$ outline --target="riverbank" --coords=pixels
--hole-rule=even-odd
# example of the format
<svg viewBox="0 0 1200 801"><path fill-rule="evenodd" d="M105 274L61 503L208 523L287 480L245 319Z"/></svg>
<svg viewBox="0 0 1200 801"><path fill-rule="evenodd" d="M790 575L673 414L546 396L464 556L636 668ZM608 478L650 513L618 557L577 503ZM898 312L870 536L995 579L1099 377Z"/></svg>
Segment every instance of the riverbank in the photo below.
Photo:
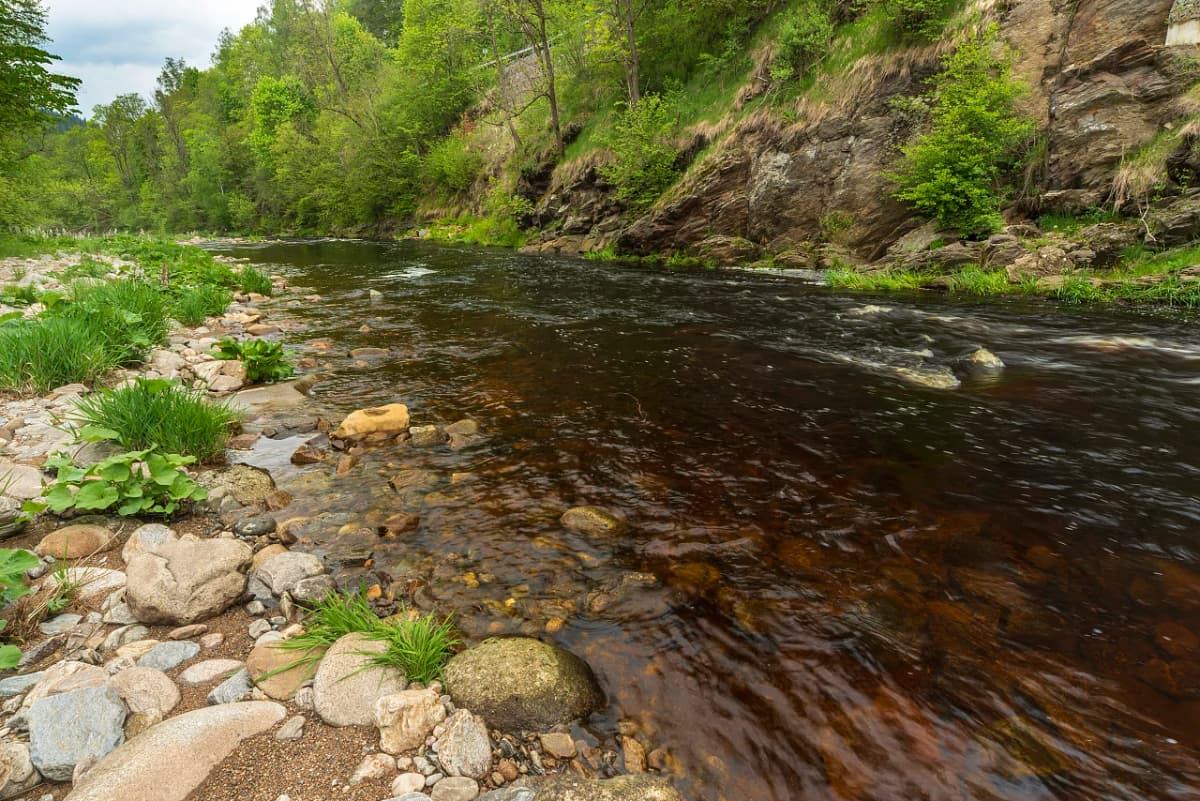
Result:
<svg viewBox="0 0 1200 801"><path fill-rule="evenodd" d="M253 386L256 360L283 333L300 331L287 309L322 300L274 275L265 287L246 263L164 243L126 239L81 241L78 252L0 260L0 284L12 283L9 331L0 331L0 363L11 338L51 324L101 286L136 284L172 300L116 315L137 334L117 366L88 362L89 381L37 391L51 373L37 357L3 405L8 541L38 553L42 562L27 571L32 592L5 610L8 637L24 649L16 673L0 681L4 707L0 797L100 800L237 801L246 797L303 801L331 791L352 801L420 801L679 798L656 774L672 760L632 724L592 731L575 723L603 706L604 692L587 665L569 653L529 636L494 641L445 626L448 611L413 595L420 587L372 572L370 540L405 536L418 518L401 511L372 529L346 523L347 537L360 545L323 558L313 553L302 508L321 508L320 498L298 499L280 489L268 471L241 463L267 436L302 441L289 460L345 476L373 452L431 453L465 447L480 437L478 420L421 425L399 404L331 421L305 411L332 345L320 339L271 363L293 362L303 375L267 386ZM169 392L162 380L186 384L189 403L233 410L238 422L209 463L153 466L154 452L124 460L127 418L102 433L78 420L81 407L149 386L152 395ZM184 505L167 526L116 510L156 486ZM166 317L181 308L174 299L202 287L225 288L220 307L189 326ZM419 501L441 482L437 473L406 468L392 463L391 488L404 502ZM564 515L564 528L610 519L594 510ZM379 358L380 349L361 348L347 355L357 365ZM69 498L64 518L34 509ZM101 485L121 496L80 500ZM236 351L241 359L214 358L213 350ZM183 439L179 450L200 450L196 439ZM240 291L244 281L267 292Z"/></svg>

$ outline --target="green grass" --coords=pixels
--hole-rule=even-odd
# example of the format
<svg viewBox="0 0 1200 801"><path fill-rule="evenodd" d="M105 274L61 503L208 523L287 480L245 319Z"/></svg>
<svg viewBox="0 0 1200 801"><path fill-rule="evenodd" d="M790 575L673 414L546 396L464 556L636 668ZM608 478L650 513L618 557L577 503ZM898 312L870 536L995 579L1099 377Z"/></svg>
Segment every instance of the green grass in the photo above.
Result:
<svg viewBox="0 0 1200 801"><path fill-rule="evenodd" d="M386 652L369 654L371 666L395 668L403 672L409 681L426 683L442 678L442 670L459 642L450 618L439 619L429 614L410 618L403 613L387 619L379 619L362 593L350 594L333 593L315 605L306 620L306 633L281 643L280 647L300 654L296 661L284 667L281 672L319 660L326 649L343 636L352 633L360 633L371 639L388 644Z"/></svg>
<svg viewBox="0 0 1200 801"><path fill-rule="evenodd" d="M989 271L976 266L970 266L951 276L949 289L953 293L957 293L982 296L1007 294L1013 291L1014 287L1009 283L1007 276L1004 271Z"/></svg>
<svg viewBox="0 0 1200 801"><path fill-rule="evenodd" d="M167 320L165 303L160 290L144 282L128 278L104 283L77 281L73 286L73 301L59 313L64 317L77 319L94 328L105 340L105 346L114 365L129 365L143 362L148 351L165 343L167 339Z"/></svg>
<svg viewBox="0 0 1200 801"><path fill-rule="evenodd" d="M1119 214L1106 209L1092 209L1076 215L1064 214L1042 214L1037 221L1038 228L1045 232L1053 232L1068 235L1074 234L1086 227L1097 224L1117 220L1121 218Z"/></svg>
<svg viewBox="0 0 1200 801"><path fill-rule="evenodd" d="M825 275L827 284L832 288L842 290L871 291L904 291L920 289L933 277L929 273L899 268L895 268L873 273L863 273L847 268L834 268L827 271Z"/></svg>
<svg viewBox="0 0 1200 801"><path fill-rule="evenodd" d="M139 380L132 385L113 390L105 390L79 399L71 421L115 432L117 442L128 450L141 450L156 446L164 452L196 457L199 462L214 462L223 459L229 431L240 421L240 414L227 405L211 403L203 392L192 390L166 380Z"/></svg>
<svg viewBox="0 0 1200 801"><path fill-rule="evenodd" d="M52 318L44 321L22 321L0 326L0 389L25 394L44 393L61 386L74 383L91 383L115 365L108 347L108 338L95 325L85 320L69 318Z"/></svg>
<svg viewBox="0 0 1200 801"><path fill-rule="evenodd" d="M248 264L241 271L238 275L238 285L242 292L270 296L273 290L271 278Z"/></svg>
<svg viewBox="0 0 1200 801"><path fill-rule="evenodd" d="M208 317L222 315L232 300L232 293L226 288L210 284L203 284L198 286L184 287L175 291L169 303L170 315L184 325L193 326L202 325Z"/></svg>

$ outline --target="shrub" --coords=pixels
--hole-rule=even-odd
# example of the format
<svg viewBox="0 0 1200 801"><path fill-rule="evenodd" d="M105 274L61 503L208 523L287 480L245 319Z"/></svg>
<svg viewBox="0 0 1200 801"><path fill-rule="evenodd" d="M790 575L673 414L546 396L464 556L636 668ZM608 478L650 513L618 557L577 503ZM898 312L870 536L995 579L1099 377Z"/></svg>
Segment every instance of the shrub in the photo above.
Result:
<svg viewBox="0 0 1200 801"><path fill-rule="evenodd" d="M273 286L270 277L251 266L246 265L237 276L237 284L242 292L270 296L273 290Z"/></svg>
<svg viewBox="0 0 1200 801"><path fill-rule="evenodd" d="M240 415L227 404L214 404L205 398L205 393L187 388L163 379L146 380L140 379L131 385L86 396L77 401L72 420L85 426L80 433L84 438L113 440L132 451L157 447L169 453L182 454L206 463L223 459L229 430L239 421Z"/></svg>
<svg viewBox="0 0 1200 801"><path fill-rule="evenodd" d="M805 73L825 56L835 28L829 4L826 0L805 0L785 10L777 42L778 51L769 71L775 81L785 81Z"/></svg>
<svg viewBox="0 0 1200 801"><path fill-rule="evenodd" d="M1001 225L1000 209L1004 196L1000 182L1006 171L1018 163L1020 150L1033 131L1033 122L1016 114L1015 102L1025 91L1024 85L1012 76L1011 53L996 54L1001 46L994 27L976 39L963 44L944 60L944 71L934 79L932 129L904 148L902 164L892 177L898 187L896 197L909 203L918 213L936 218L942 227L956 229L969 236L990 234Z"/></svg>
<svg viewBox="0 0 1200 801"><path fill-rule="evenodd" d="M451 194L461 194L469 190L478 178L482 163L478 155L470 151L462 138L452 135L435 145L425 158L424 167L429 180L436 186Z"/></svg>
<svg viewBox="0 0 1200 801"><path fill-rule="evenodd" d="M259 339L251 339L240 343L228 338L219 341L211 355L220 360L241 360L245 367L247 378L251 383L272 383L289 378L293 373L294 367L286 357L280 343Z"/></svg>
<svg viewBox="0 0 1200 801"><path fill-rule="evenodd" d="M114 365L108 350L108 341L99 327L80 319L53 318L42 321L21 321L0 326L0 389L22 393L44 393L61 386L73 383L91 383Z"/></svg>
<svg viewBox="0 0 1200 801"><path fill-rule="evenodd" d="M207 492L196 484L181 468L196 461L193 457L159 453L153 449L118 454L86 468L76 467L68 456L58 455L47 460L46 467L58 470L56 480L46 492L44 507L59 516L69 510L101 512L111 510L122 516L153 514L170 517L187 503L207 499Z"/></svg>
<svg viewBox="0 0 1200 801"><path fill-rule="evenodd" d="M171 316L183 324L191 326L201 325L208 317L222 314L231 302L233 293L218 285L205 284L199 286L185 287L176 291L170 303Z"/></svg>
<svg viewBox="0 0 1200 801"><path fill-rule="evenodd" d="M627 109L620 115L605 143L613 152L615 160L599 169L602 177L616 188L618 198L635 210L647 208L673 183L677 175L675 164L677 152L673 139L674 125L666 103L657 95L647 93L635 107Z"/></svg>
<svg viewBox="0 0 1200 801"><path fill-rule="evenodd" d="M39 566L41 562L36 555L28 551L15 549L0 549L0 601L5 607L32 592L25 584L24 575L26 571ZM20 649L13 645L2 645L0 649L0 671L14 668L18 665L21 655ZM0 633L7 629L7 620L0 620Z"/></svg>
<svg viewBox="0 0 1200 801"><path fill-rule="evenodd" d="M916 41L930 41L936 39L943 32L950 17L959 5L959 0L882 0L882 5L895 25L902 39Z"/></svg>
<svg viewBox="0 0 1200 801"><path fill-rule="evenodd" d="M95 329L105 340L105 348L114 366L141 363L150 349L165 343L167 339L166 310L162 293L156 288L142 281L125 279L103 283L77 282L73 287L74 302L61 311L62 316L83 321Z"/></svg>

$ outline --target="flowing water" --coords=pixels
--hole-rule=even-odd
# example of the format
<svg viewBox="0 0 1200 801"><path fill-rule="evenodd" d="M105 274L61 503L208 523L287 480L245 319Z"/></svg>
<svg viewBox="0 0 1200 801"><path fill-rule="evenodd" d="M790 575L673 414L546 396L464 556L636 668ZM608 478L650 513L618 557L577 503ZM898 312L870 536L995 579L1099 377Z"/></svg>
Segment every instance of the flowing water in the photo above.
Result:
<svg viewBox="0 0 1200 801"><path fill-rule="evenodd" d="M788 276L730 272L678 273L424 245L325 241L221 248L285 274L325 298L280 312L307 326L284 340L319 356L328 378L312 392L313 407L332 418L360 407L405 401L417 423L477 419L485 438L463 451L382 450L339 480L328 467L285 468L296 439L267 444L256 453L316 518L315 548L365 547L350 531L408 508L422 517L416 532L372 543L378 568L414 588L417 602L455 613L467 634L534 632L580 653L596 668L610 704L589 726L611 748L620 720L666 752L681 792L696 800L953 799L1200 799L1200 330L1185 321L1116 310L1071 310L1038 303L838 295ZM617 510L631 525L619 539L594 538L563 530L557 518L577 503ZM1001 375L956 381L948 366L982 345L1008 364ZM391 473L414 466L445 477L425 497L399 497L385 483ZM355 365L345 352L361 346L388 347L391 357ZM331 352L304 349L320 338L334 343Z"/></svg>

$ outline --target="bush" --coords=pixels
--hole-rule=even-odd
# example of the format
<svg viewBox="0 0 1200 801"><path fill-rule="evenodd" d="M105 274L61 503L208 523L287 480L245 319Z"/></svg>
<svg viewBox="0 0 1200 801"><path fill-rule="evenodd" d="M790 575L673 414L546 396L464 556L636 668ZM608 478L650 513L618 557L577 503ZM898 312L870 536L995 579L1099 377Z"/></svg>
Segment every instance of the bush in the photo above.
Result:
<svg viewBox="0 0 1200 801"><path fill-rule="evenodd" d="M192 287L185 287L176 291L170 303L171 316L185 325L194 326L203 324L208 317L221 315L232 301L232 292L222 287L209 284Z"/></svg>
<svg viewBox="0 0 1200 801"><path fill-rule="evenodd" d="M211 354L216 358L222 360L241 360L245 367L247 379L252 383L272 383L287 379L293 374L294 367L286 357L282 346L278 343L260 339L251 339L240 343L228 338L220 340Z"/></svg>
<svg viewBox="0 0 1200 801"><path fill-rule="evenodd" d="M1025 91L1024 85L1012 76L1011 53L996 54L1001 46L994 27L980 37L964 44L944 59L944 71L934 79L932 129L903 149L903 160L893 179L899 187L895 196L909 203L918 213L937 219L941 226L970 236L990 234L1001 225L1000 208L1005 196L1000 182L1006 172L1018 163L1021 149L1033 132L1033 122L1016 114L1015 102Z"/></svg>
<svg viewBox="0 0 1200 801"><path fill-rule="evenodd" d="M194 463L196 459L175 454L162 454L150 449L115 455L85 469L76 467L68 456L59 455L47 460L46 467L57 469L56 481L45 494L45 509L60 515L70 510L101 512L113 509L121 516L152 514L168 517L181 509L184 504L207 499L207 492L196 484L181 468L185 465Z"/></svg>
<svg viewBox="0 0 1200 801"><path fill-rule="evenodd" d="M89 439L112 439L131 451L157 447L168 453L182 454L205 463L222 460L229 431L241 418L228 404L215 404L209 401L203 392L188 389L170 381L138 379L134 384L117 389L98 392L78 400L72 421L83 424L81 435Z"/></svg>
<svg viewBox="0 0 1200 801"><path fill-rule="evenodd" d="M478 177L482 164L478 155L470 151L462 138L452 135L435 145L425 158L424 167L429 180L436 186L451 194L461 194L470 189Z"/></svg>
<svg viewBox="0 0 1200 801"><path fill-rule="evenodd" d="M942 34L950 17L959 5L960 0L882 0L883 6L894 23L903 39L913 41L932 41Z"/></svg>
<svg viewBox="0 0 1200 801"><path fill-rule="evenodd" d="M167 320L163 295L158 289L144 282L126 279L102 283L76 282L73 288L74 302L63 309L62 316L83 321L94 328L105 339L105 348L115 366L141 363L150 349L165 344L167 337Z"/></svg>
<svg viewBox="0 0 1200 801"><path fill-rule="evenodd" d="M23 321L0 326L0 390L42 394L61 386L74 383L91 383L114 365L108 350L108 340L100 329L88 321L79 319L53 318L42 321Z"/></svg>
<svg viewBox="0 0 1200 801"><path fill-rule="evenodd" d="M770 70L772 78L777 81L785 81L805 73L825 55L834 33L834 23L831 17L831 10L826 0L806 0L792 6L785 11L777 42L778 49Z"/></svg>
<svg viewBox="0 0 1200 801"><path fill-rule="evenodd" d="M627 108L617 121L605 143L613 152L615 160L599 169L602 177L616 188L618 198L635 210L647 208L673 183L677 175L675 163L678 154L673 141L674 125L667 105L659 95L646 94L635 108Z"/></svg>

